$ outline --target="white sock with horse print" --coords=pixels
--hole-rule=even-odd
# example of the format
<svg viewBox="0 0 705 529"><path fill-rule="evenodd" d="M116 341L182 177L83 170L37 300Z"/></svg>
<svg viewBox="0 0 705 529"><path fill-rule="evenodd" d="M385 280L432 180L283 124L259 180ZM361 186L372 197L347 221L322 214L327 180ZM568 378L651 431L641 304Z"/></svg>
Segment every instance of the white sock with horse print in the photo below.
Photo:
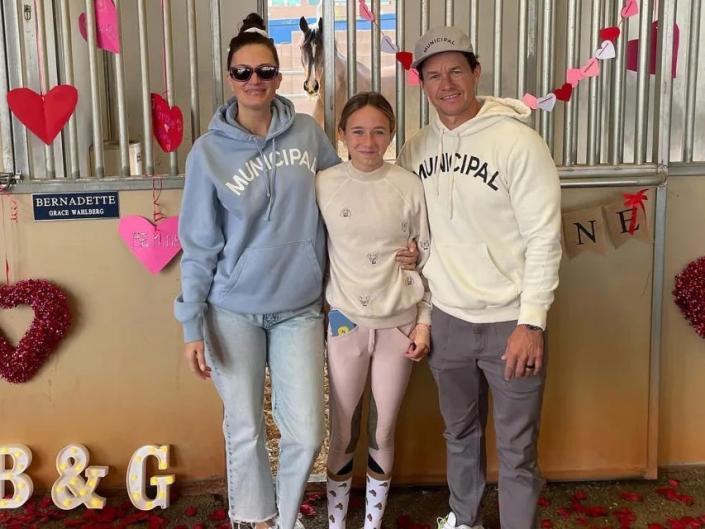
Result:
<svg viewBox="0 0 705 529"><path fill-rule="evenodd" d="M386 506L391 480L390 478L380 480L372 476L368 473L366 479L366 510L364 522L364 529L381 529L382 523L382 519Z"/></svg>
<svg viewBox="0 0 705 529"><path fill-rule="evenodd" d="M345 529L349 502L352 479L350 475L346 478L336 480L329 475L327 479L327 486L326 495L327 499L328 529Z"/></svg>

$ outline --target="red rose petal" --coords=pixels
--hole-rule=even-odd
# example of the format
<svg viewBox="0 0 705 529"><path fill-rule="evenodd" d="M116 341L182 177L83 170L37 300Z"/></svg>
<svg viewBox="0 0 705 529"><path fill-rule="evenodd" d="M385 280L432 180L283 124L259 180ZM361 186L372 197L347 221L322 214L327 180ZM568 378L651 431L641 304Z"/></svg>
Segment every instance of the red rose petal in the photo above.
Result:
<svg viewBox="0 0 705 529"><path fill-rule="evenodd" d="M627 501L634 502L639 502L643 501L643 496L640 494L636 492L632 492L622 491L624 492L620 492L620 497L625 500Z"/></svg>
<svg viewBox="0 0 705 529"><path fill-rule="evenodd" d="M215 521L219 521L223 520L227 518L227 514L225 510L221 508L214 511L209 515L209 519Z"/></svg>
<svg viewBox="0 0 705 529"><path fill-rule="evenodd" d="M553 529L554 525L552 521L549 519L542 519L540 523L540 525L541 529Z"/></svg>
<svg viewBox="0 0 705 529"><path fill-rule="evenodd" d="M399 529L409 529L412 521L410 516L405 513L398 516L396 521L397 527Z"/></svg>
<svg viewBox="0 0 705 529"><path fill-rule="evenodd" d="M305 503L300 506L300 512L303 516L308 517L312 517L316 516L317 512L315 508L311 505Z"/></svg>
<svg viewBox="0 0 705 529"><path fill-rule="evenodd" d="M550 506L551 502L548 498L544 496L540 496L537 502L537 505L544 508Z"/></svg>
<svg viewBox="0 0 705 529"><path fill-rule="evenodd" d="M188 517L192 517L196 515L197 513L197 508L194 506L188 506L184 511L184 515Z"/></svg>

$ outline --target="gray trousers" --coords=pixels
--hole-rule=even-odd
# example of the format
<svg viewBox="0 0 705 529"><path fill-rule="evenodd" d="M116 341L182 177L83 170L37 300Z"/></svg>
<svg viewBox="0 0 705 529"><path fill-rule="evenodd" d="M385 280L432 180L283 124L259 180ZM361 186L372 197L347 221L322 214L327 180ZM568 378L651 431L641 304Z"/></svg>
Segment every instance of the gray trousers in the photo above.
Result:
<svg viewBox="0 0 705 529"><path fill-rule="evenodd" d="M488 388L492 390L493 412L499 460L499 502L501 528L506 529L535 529L537 525L537 502L543 483L537 465L537 442L545 374L545 359L541 375L508 380L503 379L504 363L501 359L506 347L507 340L516 326L517 321L477 324L470 323L449 315L434 307L432 314L432 346L429 363L438 388L440 407L445 424L445 436L447 447L447 478L450 491L450 508L456 514L458 524L480 525L480 505L485 487L486 458L484 433L488 412Z"/></svg>

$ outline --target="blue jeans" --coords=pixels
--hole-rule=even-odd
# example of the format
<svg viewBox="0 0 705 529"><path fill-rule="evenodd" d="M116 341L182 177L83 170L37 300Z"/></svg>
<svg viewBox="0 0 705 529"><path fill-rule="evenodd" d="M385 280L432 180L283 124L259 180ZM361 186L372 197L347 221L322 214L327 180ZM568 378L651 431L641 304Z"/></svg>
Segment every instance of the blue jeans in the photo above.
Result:
<svg viewBox="0 0 705 529"><path fill-rule="evenodd" d="M293 529L310 472L324 437L323 403L324 335L320 301L295 311L261 315L245 315L232 313L210 305L205 318L205 351L214 384L224 404L224 432L226 448L229 515L233 522L258 522L271 519L278 514L280 529ZM266 444L266 433L263 412L265 365L270 367L273 415L281 434L279 465L276 475L276 496Z"/></svg>

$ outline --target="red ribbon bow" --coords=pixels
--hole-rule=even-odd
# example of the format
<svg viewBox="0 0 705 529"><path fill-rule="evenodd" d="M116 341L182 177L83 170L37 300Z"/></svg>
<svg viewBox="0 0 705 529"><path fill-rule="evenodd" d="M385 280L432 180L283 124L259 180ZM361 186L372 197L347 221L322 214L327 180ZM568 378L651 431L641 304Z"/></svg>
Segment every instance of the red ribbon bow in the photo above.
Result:
<svg viewBox="0 0 705 529"><path fill-rule="evenodd" d="M631 236L636 231L637 223L637 215L638 213L637 208L641 208L645 216L646 214L644 203L649 198L645 195L648 189L643 189L634 194L626 193L623 194L624 200L624 206L632 209L630 223L628 230Z"/></svg>

